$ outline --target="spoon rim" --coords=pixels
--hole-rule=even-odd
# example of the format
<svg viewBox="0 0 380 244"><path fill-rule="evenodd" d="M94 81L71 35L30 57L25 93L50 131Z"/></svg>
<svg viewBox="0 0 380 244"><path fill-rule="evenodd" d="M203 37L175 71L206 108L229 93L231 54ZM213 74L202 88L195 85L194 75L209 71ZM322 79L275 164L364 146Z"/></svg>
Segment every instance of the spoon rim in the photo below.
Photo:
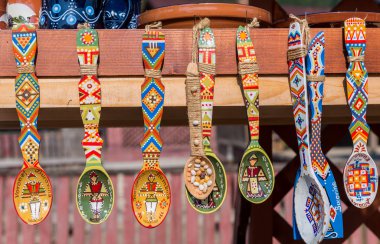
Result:
<svg viewBox="0 0 380 244"><path fill-rule="evenodd" d="M50 203L53 203L53 195L54 197L53 190L53 186L52 186L50 178L44 169L39 165L39 167L33 166L26 168L22 168L17 175L14 180L13 187L12 195L13 201L13 205L18 216L25 224L31 225L35 225L40 223L44 221L49 215L52 208L52 204L49 204L49 209L46 214L40 221L32 223L26 221L20 216L18 211L16 205L14 194L16 188L16 184L17 180L20 176L23 171L30 169L36 169L41 170L46 177L48 181L51 191Z"/></svg>
<svg viewBox="0 0 380 244"><path fill-rule="evenodd" d="M96 166L86 166L82 172L82 173L78 179L77 185L76 188L76 198L75 196L76 201L76 205L78 210L79 210L78 197L78 189L79 183L82 178L88 171L92 170L96 170L100 171L105 175L106 175L111 187L112 191L112 198L111 209L108 213L102 220L98 222L94 222L89 220L82 215L81 211L78 211L83 220L90 224L100 224L106 221L111 214L114 206L115 194L113 183L110 176L109 175L106 170L102 165L98 165Z"/></svg>
<svg viewBox="0 0 380 244"><path fill-rule="evenodd" d="M275 181L275 175L273 165L270 158L269 157L263 148L258 144L258 146L256 147L250 147L251 143L246 149L242 157L239 165L238 176L238 182L239 190L242 196L248 201L255 204L260 204L264 202L271 197L274 189ZM254 151L258 151L262 153L268 159L271 171L273 177L272 177L271 192L269 196L260 201L252 201L252 198L247 198L243 191L242 191L240 182L242 182L241 179L240 175L241 169L241 165L243 164L243 160L245 156Z"/></svg>
<svg viewBox="0 0 380 244"><path fill-rule="evenodd" d="M210 151L205 152L206 156L207 157L211 157L217 160L223 172L223 176L225 184L225 189L223 193L223 197L222 200L218 206L214 209L210 211L205 212L195 207L191 202L190 197L191 194L186 187L185 191L187 199L191 207L196 211L203 214L210 214L215 212L220 209L223 204L225 200L228 189L228 183L226 172L224 166L214 152L212 150ZM216 176L215 178L215 183L216 181ZM215 168L214 166L214 169L216 172Z"/></svg>
<svg viewBox="0 0 380 244"><path fill-rule="evenodd" d="M151 229L155 228L161 225L165 220L169 212L172 200L171 188L168 180L165 174L158 165L158 168L148 169L146 169L142 168L139 172L135 178L133 183L132 186L130 200L131 198L132 211L135 218L141 226ZM149 171L156 171L160 173L163 177L167 183L168 187L169 199L170 199L169 204L166 211L164 212L166 212L159 224L155 225L156 226L150 225L148 226L143 224L137 217L135 213L136 212L134 207L133 200L133 195L137 179L144 173Z"/></svg>

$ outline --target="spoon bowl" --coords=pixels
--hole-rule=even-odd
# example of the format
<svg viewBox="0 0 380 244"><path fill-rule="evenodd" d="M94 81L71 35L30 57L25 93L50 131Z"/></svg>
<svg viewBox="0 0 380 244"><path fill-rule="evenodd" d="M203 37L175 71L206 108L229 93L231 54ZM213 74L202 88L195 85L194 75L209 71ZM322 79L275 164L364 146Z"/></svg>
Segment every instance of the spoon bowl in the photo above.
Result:
<svg viewBox="0 0 380 244"><path fill-rule="evenodd" d="M91 224L99 224L105 221L109 216L113 207L114 203L114 190L112 182L110 177L102 166L90 166L86 167L78 181L76 192L76 201L78 209L83 219L87 222Z"/></svg>
<svg viewBox="0 0 380 244"><path fill-rule="evenodd" d="M15 180L13 188L13 198L14 206L18 215L22 220L24 222L31 225L37 224L43 221L48 215L50 211L52 203L52 188L51 183L49 178L43 169L39 167L30 167L28 168L23 168L18 174Z"/></svg>
<svg viewBox="0 0 380 244"><path fill-rule="evenodd" d="M141 225L148 228L153 228L159 225L163 222L166 217L170 207L171 201L171 195L170 186L168 181L164 173L159 169L154 168L152 169L142 169L137 176L134 181L131 196L133 213L135 214L136 218Z"/></svg>
<svg viewBox="0 0 380 244"><path fill-rule="evenodd" d="M215 183L215 170L213 165L207 157L203 156L192 156L186 163L184 169L184 178L186 187L190 194L194 197L199 200L203 200L207 198L213 190Z"/></svg>
<svg viewBox="0 0 380 244"><path fill-rule="evenodd" d="M208 213L212 213L218 210L222 205L225 199L226 194L227 190L227 179L224 167L217 156L211 151L206 151L206 155L212 164L214 168L215 172L215 185L210 193L206 199L202 200L196 198L192 195L186 190L187 199L193 209L201 213L207 214Z"/></svg>
<svg viewBox="0 0 380 244"><path fill-rule="evenodd" d="M365 153L353 153L347 162L344 171L344 183L346 194L348 198L355 207L361 208L365 208L371 205L374 200L375 199L378 185L378 174L375 162L373 160L369 154Z"/></svg>
<svg viewBox="0 0 380 244"><path fill-rule="evenodd" d="M325 234L327 230L327 225L326 220L329 217L325 215L329 208L329 202L327 198L326 194L322 193L320 183L307 172L302 170L295 187L294 198L294 211L296 222L298 226L302 226L302 228L298 228L300 234L303 240L307 243L318 243L323 239Z"/></svg>
<svg viewBox="0 0 380 244"><path fill-rule="evenodd" d="M271 163L270 159L263 149L259 146L249 146L243 155L239 168L238 176L239 188L241 193L245 199L253 203L259 204L265 201L271 194L273 190L274 186L274 174L273 167Z"/></svg>

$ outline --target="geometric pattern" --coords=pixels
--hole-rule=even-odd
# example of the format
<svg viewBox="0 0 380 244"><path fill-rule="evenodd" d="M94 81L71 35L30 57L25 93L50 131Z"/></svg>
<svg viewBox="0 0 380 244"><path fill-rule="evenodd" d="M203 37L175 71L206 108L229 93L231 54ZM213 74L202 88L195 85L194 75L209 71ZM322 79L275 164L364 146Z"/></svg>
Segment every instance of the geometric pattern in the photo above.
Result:
<svg viewBox="0 0 380 244"><path fill-rule="evenodd" d="M255 73L243 74L241 78L244 94L244 98L247 114L249 124L250 136L251 141L258 141L259 137L259 89L258 72L253 72ZM240 63L247 62L256 62L256 56L253 44L250 37L249 32L246 27L240 26L237 31L237 52L238 58Z"/></svg>
<svg viewBox="0 0 380 244"><path fill-rule="evenodd" d="M308 81L308 91L310 103L311 121L310 155L313 168L320 183L326 192L330 203L330 212L329 228L324 238L324 239L343 238L343 229L342 210L340 200L339 192L336 186L335 180L326 158L322 151L321 144L321 130L322 106L324 83L323 81ZM319 32L311 41L308 48L308 53L306 57L306 73L310 76L324 76L325 56L325 43L324 32Z"/></svg>
<svg viewBox="0 0 380 244"><path fill-rule="evenodd" d="M352 114L352 122L349 128L354 145L354 148L358 147L360 141L366 146L370 128L366 122L366 115L368 100L368 74L363 61L358 61L354 62L350 62L346 75L348 103ZM345 21L345 44L348 56L352 57L363 56L365 55L366 45L366 36L365 21L358 18L351 18Z"/></svg>
<svg viewBox="0 0 380 244"><path fill-rule="evenodd" d="M21 73L16 76L15 84L16 108L20 123L21 131L19 139L19 143L24 161L23 168L34 167L39 167L39 158L40 136L37 130L38 115L40 104L40 91L37 77L34 72L32 73ZM13 29L12 34L13 50L17 66L34 66L35 62L37 47L37 41L35 29L32 25L22 24Z"/></svg>
<svg viewBox="0 0 380 244"><path fill-rule="evenodd" d="M367 152L367 142L370 129L366 121L366 116L368 101L368 74L363 61L350 61L346 75L347 97L352 116L352 120L349 129L353 143L353 152L345 168L345 189L347 195L355 206L362 208L368 207L375 198L377 191L377 185L378 177L376 165ZM345 21L345 44L347 53L350 58L362 56L364 57L366 48L366 31L365 20L358 18L350 18Z"/></svg>
<svg viewBox="0 0 380 244"><path fill-rule="evenodd" d="M314 235L317 235L318 231L318 222L320 221L322 209L321 198L320 193L316 187L315 185L311 184L309 188L309 195L307 199L305 212L308 220L311 225L312 225L313 229Z"/></svg>
<svg viewBox="0 0 380 244"><path fill-rule="evenodd" d="M357 196L357 197L370 196L374 191L376 187L375 186L376 176L373 168L370 167L369 163L365 163L356 161L354 164L347 166L350 167L348 171L348 180L349 195L354 197Z"/></svg>
<svg viewBox="0 0 380 244"><path fill-rule="evenodd" d="M84 125L85 134L82 143L83 148L85 152L86 161L86 165L101 165L101 152L103 144L103 141L99 134L99 125L101 110L101 85L96 75L87 75L82 75L78 85L80 108L81 117ZM99 54L98 33L94 30L86 28L87 29L79 29L77 33L77 53L80 66L81 65L97 65Z"/></svg>
<svg viewBox="0 0 380 244"><path fill-rule="evenodd" d="M158 167L158 159L160 155L163 143L160 134L160 125L163 113L164 98L165 92L165 88L160 78L156 78L145 76L145 79L141 87L141 96L144 124L144 136L140 144L143 154L144 164L148 167ZM163 65L165 50L165 38L164 34L158 31L148 31L143 34L142 48L142 52L144 67L147 70L161 70Z"/></svg>
<svg viewBox="0 0 380 244"><path fill-rule="evenodd" d="M212 124L213 102L214 97L215 75L203 72L199 72L200 77L201 95L202 126L202 130L203 144L205 150L210 149L210 140L212 129ZM200 30L199 36L198 47L199 63L211 65L215 65L216 61L215 45L215 41L213 32L211 28L207 27Z"/></svg>

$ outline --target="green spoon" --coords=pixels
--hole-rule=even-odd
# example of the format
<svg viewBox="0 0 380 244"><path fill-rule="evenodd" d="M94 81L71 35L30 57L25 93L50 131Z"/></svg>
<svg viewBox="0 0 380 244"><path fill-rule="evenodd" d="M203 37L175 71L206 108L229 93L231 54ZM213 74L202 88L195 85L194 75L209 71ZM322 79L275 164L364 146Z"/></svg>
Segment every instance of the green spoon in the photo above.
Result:
<svg viewBox="0 0 380 244"><path fill-rule="evenodd" d="M77 50L82 76L78 86L79 92L81 117L84 125L85 135L82 141L82 145L84 149L86 158L86 166L77 184L76 197L77 207L83 219L90 224L98 224L104 222L108 217L112 210L114 202L114 189L110 178L103 166L101 162L101 152L103 141L99 134L99 124L101 108L101 91L100 82L97 78L97 64L99 53L98 35L96 30L89 29L88 26L77 31Z"/></svg>
<svg viewBox="0 0 380 244"><path fill-rule="evenodd" d="M198 43L198 49L199 67L201 90L201 100L202 122L202 129L203 145L205 154L214 167L215 173L215 185L211 193L205 200L200 200L191 195L188 191L186 191L188 200L191 206L197 211L201 213L212 213L218 210L223 205L227 190L227 181L225 171L223 165L213 151L212 152L210 141L212 129L212 121L213 103L215 79L215 43L213 31L208 26L200 31ZM207 69L207 67L211 67L211 69ZM190 176L188 180L192 180Z"/></svg>
<svg viewBox="0 0 380 244"><path fill-rule="evenodd" d="M264 202L272 193L274 185L274 174L272 165L270 159L259 143L259 85L257 69L256 57L252 41L251 41L249 29L246 27L240 26L237 31L237 49L239 64L239 71L241 77L248 117L250 134L250 143L243 156L239 167L238 178L238 184L242 195L249 201L256 204Z"/></svg>

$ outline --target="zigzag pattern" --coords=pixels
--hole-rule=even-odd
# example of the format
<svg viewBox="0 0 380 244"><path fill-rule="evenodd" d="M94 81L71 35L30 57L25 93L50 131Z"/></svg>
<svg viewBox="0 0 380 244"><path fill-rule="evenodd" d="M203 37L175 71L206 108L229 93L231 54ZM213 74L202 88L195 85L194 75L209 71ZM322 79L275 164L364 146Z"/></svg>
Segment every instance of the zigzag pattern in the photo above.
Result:
<svg viewBox="0 0 380 244"><path fill-rule="evenodd" d="M37 128L38 118L40 103L40 91L37 77L34 72L32 73L23 73L16 76L15 84L16 108L20 123L21 133L19 137L19 143L24 162L24 168L38 166L40 139ZM13 50L17 66L34 66L35 62L37 47L37 39L34 25L22 24L14 27L12 34Z"/></svg>
<svg viewBox="0 0 380 244"><path fill-rule="evenodd" d="M260 139L259 138L259 88L258 73L250 73L242 76L242 84L244 92L245 105L247 110L247 115L249 123L250 135L251 141ZM248 31L246 27L239 26L237 33L237 45L238 59L240 63L245 62L256 62L256 56L253 44Z"/></svg>
<svg viewBox="0 0 380 244"><path fill-rule="evenodd" d="M83 148L85 152L86 164L96 165L101 163L101 152L103 144L103 140L99 134L99 125L101 110L101 85L96 75L82 75L78 85L80 108L81 115L84 126L85 134L82 143ZM77 50L78 60L80 65L88 65L97 66L99 55L98 35L96 31L91 29L79 29L77 33Z"/></svg>
<svg viewBox="0 0 380 244"><path fill-rule="evenodd" d="M203 145L205 149L210 148L210 143L212 128L213 101L214 97L215 76L212 74L201 72L199 72L200 77L201 97L202 124L202 129ZM201 30L200 29L198 44L198 59L200 64L216 65L215 40L214 35L212 29L207 27Z"/></svg>
<svg viewBox="0 0 380 244"><path fill-rule="evenodd" d="M354 149L360 145L368 143L367 142L370 129L366 121L366 115L368 100L368 74L363 62L350 62L346 75L348 101L352 115L352 122L349 128L354 145ZM345 21L345 46L349 57L361 56L365 54L366 44L366 34L365 21L358 18L351 18Z"/></svg>
<svg viewBox="0 0 380 244"><path fill-rule="evenodd" d="M149 167L156 167L158 163L158 159L162 150L163 141L160 135L160 125L163 113L163 109L165 92L165 88L160 78L155 78L146 76L144 82L141 87L141 96L144 124L144 137L140 143L145 164ZM142 48L142 52L144 67L147 70L151 69L156 70L161 70L163 65L165 50L165 37L163 33L156 31L148 31L143 34Z"/></svg>
<svg viewBox="0 0 380 244"><path fill-rule="evenodd" d="M308 81L308 91L310 104L311 118L311 127L310 150L312 166L320 183L324 188L328 196L330 204L330 213L329 228L324 239L343 238L343 226L342 213L339 193L337 188L331 187L336 185L335 179L321 148L321 129L322 105L324 82L320 81ZM320 76L324 75L325 60L324 55L325 43L324 32L319 32L311 41L308 48L308 53L306 57L306 67L307 75L312 76Z"/></svg>

